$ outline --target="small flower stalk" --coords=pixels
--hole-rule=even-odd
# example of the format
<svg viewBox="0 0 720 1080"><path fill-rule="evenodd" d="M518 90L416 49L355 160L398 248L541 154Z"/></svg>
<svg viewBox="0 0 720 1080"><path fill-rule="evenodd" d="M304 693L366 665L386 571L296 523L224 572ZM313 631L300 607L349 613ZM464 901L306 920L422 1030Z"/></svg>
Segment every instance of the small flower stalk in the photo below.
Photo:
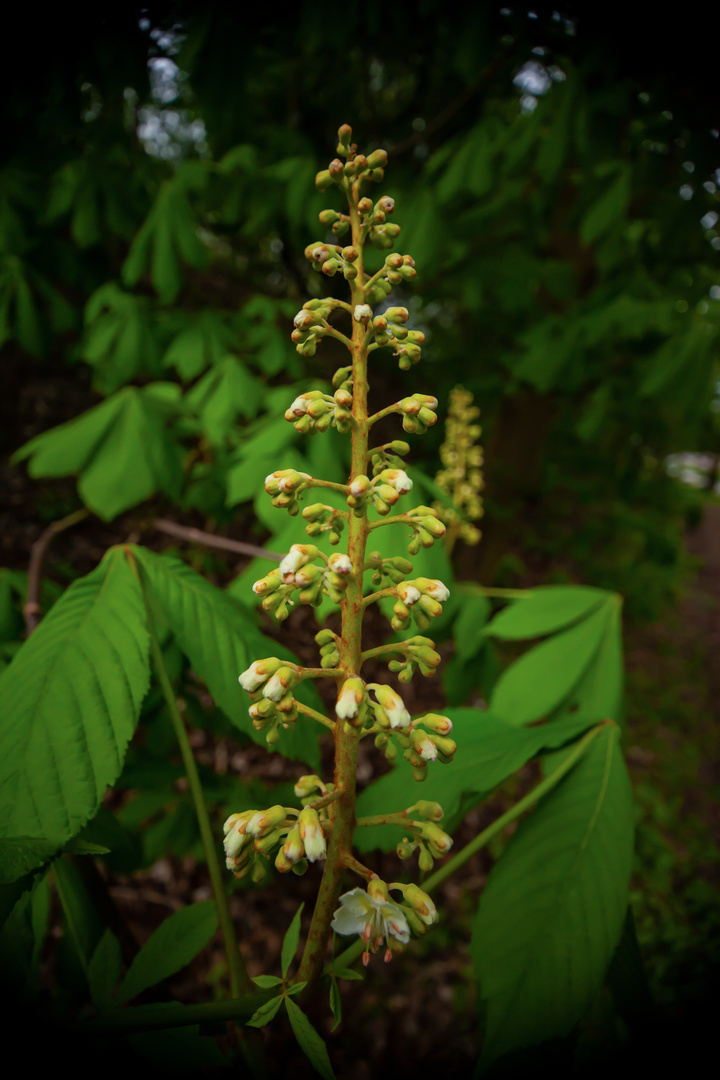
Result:
<svg viewBox="0 0 720 1080"><path fill-rule="evenodd" d="M377 351L394 357L404 372L420 361L425 335L410 325L410 314L394 290L407 287L418 276L413 256L393 250L401 234L392 197L372 190L382 182L389 155L383 150L359 154L348 124L338 130L337 157L316 176L316 187L343 195L343 206L320 212L321 235L304 249L309 268L327 278L342 276L350 293L347 301L330 296L308 299L294 317L291 338L301 356L313 356L324 338L330 337L348 349L348 363L334 372L328 386L301 392L287 407L284 418L300 433L322 437L332 426L351 440L351 469L345 484L332 483L297 470L278 467L264 482L274 506L302 519L308 541L294 543L279 564L252 586L261 606L282 622L297 605L317 606L327 599L341 608L342 631L318 630L319 667L307 668L272 657L254 661L238 680L250 697L251 722L273 748L292 724L320 722L331 730L335 745L335 775L332 783L315 774L300 777L294 789L300 808L279 806L233 814L225 821L225 861L235 876L261 880L271 859L278 873L322 871L318 897L297 979L318 980L332 933L362 938L364 962L381 949L387 961L439 918L431 897L415 884L383 882L352 855L358 744L369 736L390 760L410 768L416 781L424 781L428 768L451 763L456 749L450 718L433 713L412 717L396 688L363 678L362 619L368 605L391 596L393 630L403 633L414 623L419 633L369 653L385 654L388 668L400 683L433 675L441 661L432 638L424 636L450 594L444 582L414 574L413 557L445 536L447 519L442 506L412 505L413 482L405 461L412 447L402 438L374 445L371 432L378 419L395 414L404 433L419 437L437 422L437 397L414 389L373 416L368 411L368 366ZM405 862L415 853L424 872L449 851L453 840L441 829L442 807L422 800L398 815L407 832L396 853ZM333 678L336 688L335 709L326 717L300 704L294 694L303 679ZM407 551L383 558L369 543L373 530L391 522L403 522L408 528ZM469 446L461 461L442 459L457 481L476 485L477 455ZM384 253L375 273L366 271L366 250L373 247ZM348 869L365 878L365 885L342 892ZM334 506L322 501L323 488L342 496ZM324 540L337 549L345 537L345 550L323 551ZM466 438L475 437L474 425L466 426Z"/></svg>

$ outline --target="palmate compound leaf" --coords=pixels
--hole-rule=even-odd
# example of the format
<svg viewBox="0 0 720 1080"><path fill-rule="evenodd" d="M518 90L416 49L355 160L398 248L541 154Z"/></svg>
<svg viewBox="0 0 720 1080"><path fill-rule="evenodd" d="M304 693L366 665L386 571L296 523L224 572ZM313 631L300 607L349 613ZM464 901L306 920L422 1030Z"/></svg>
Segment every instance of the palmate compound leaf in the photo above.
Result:
<svg viewBox="0 0 720 1080"><path fill-rule="evenodd" d="M598 992L622 932L627 906L633 846L633 812L631 787L619 744L617 727L610 723L602 727L576 765L521 824L492 871L474 919L471 951L485 1012L485 1035L480 1065L481 1071L505 1054L568 1035L584 1017Z"/></svg>
<svg viewBox="0 0 720 1080"><path fill-rule="evenodd" d="M264 733L256 731L248 714L249 698L239 685L238 676L256 659L272 655L285 659L293 658L288 651L260 633L252 615L178 559L153 553L143 548L132 548L140 567L151 604L160 610L197 675L204 681L217 704L234 724L261 745L265 745ZM287 730L282 729L278 748L284 756L301 760L317 767L320 762L315 722L301 717ZM303 685L295 696L304 700L308 689Z"/></svg>
<svg viewBox="0 0 720 1080"><path fill-rule="evenodd" d="M52 477L79 474L78 490L86 506L107 521L160 490L172 497L178 495L182 481L182 448L170 435L167 424L178 410L179 388L172 384L154 383L142 389L127 387L75 419L41 434L23 446L14 456L13 462L30 457L29 474L34 477Z"/></svg>
<svg viewBox="0 0 720 1080"><path fill-rule="evenodd" d="M136 727L141 703L149 685L149 643L142 592L121 548L112 549L93 573L73 583L0 676L0 697L4 703L0 719L0 836L46 837L64 843L92 818L105 791L120 774L127 745Z"/></svg>
<svg viewBox="0 0 720 1080"><path fill-rule="evenodd" d="M466 813L500 783L543 750L557 749L578 736L592 724L593 720L572 716L549 724L527 728L513 726L488 712L469 708L445 709L453 724L452 736L460 749L449 765L433 764L427 771L427 779L419 785L412 777L411 770L403 763L367 787L357 800L357 817L402 811L420 799L439 802L445 813L444 826L452 829L461 814ZM354 836L354 845L360 852L379 848L391 851L402 834L401 830L385 826L359 827Z"/></svg>

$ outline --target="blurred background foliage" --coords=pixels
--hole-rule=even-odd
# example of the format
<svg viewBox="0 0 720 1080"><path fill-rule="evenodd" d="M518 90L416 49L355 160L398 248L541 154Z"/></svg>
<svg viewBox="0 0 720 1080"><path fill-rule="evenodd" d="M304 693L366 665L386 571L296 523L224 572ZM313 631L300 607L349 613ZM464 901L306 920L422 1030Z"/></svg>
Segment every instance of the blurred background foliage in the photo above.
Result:
<svg viewBox="0 0 720 1080"><path fill-rule="evenodd" d="M55 508L55 517L82 504L106 523L130 510L139 529L152 506L211 530L240 522L238 534L283 551L287 520L268 508L261 481L274 468L298 468L340 480L345 449L334 433L303 441L281 417L299 386L324 388L343 355L327 341L316 357L300 358L290 342L291 317L310 296L343 291L343 282L314 276L302 254L309 240L326 238L316 216L334 197L317 193L313 176L332 156L337 126L349 121L362 150L384 145L391 157L384 192L397 200L398 249L415 257L419 275L411 290L392 293L428 337L421 367L408 378L381 352L372 375L375 407L413 390L437 394L442 414L452 388L461 382L481 406L486 465L483 543L453 550L456 577L504 586L582 581L623 594L631 620L656 620L678 594L688 566L682 532L699 519L708 496L668 476L667 455L693 451L709 454L708 491L717 477L720 448L719 124L707 82L714 63L710 39L689 17L634 29L619 8L471 5L461 14L434 0L412 5L321 1L269 16L262 5L155 3L82 13L12 14L7 39L31 42L23 75L3 73L5 121L0 186L0 346L7 393L0 398L3 450L26 460L33 478L78 477L78 500ZM685 905L676 903L672 848L662 839L668 813L678 829L689 777L679 763L640 788L640 886L635 898L642 942L654 958L656 982L708 933L718 940L716 908L697 882ZM452 697L489 687L496 674L464 632L446 684ZM685 709L649 673L631 683L630 716ZM13 566L0 581L8 610L2 648L13 655L23 583ZM27 406L37 381L58 376L81 389L37 415ZM410 464L433 476L443 435L441 422L422 440L411 438ZM693 859L716 866L707 828L698 828L688 840ZM703 702L695 703L701 755L718 756ZM477 597L463 609L478 638L489 605ZM689 660L673 667L678 680L704 678ZM147 862L164 848L160 833L145 836ZM661 949L671 925L678 943L670 961ZM654 763L670 761L677 748L662 740Z"/></svg>

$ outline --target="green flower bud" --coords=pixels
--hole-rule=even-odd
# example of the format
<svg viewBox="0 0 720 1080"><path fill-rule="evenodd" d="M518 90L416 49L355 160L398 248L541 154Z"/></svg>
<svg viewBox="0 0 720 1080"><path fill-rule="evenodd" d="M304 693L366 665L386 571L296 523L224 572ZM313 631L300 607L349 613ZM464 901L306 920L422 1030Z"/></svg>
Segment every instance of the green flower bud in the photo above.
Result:
<svg viewBox="0 0 720 1080"><path fill-rule="evenodd" d="M333 183L333 178L329 170L321 170L316 174L315 181L315 186L321 191L325 190Z"/></svg>

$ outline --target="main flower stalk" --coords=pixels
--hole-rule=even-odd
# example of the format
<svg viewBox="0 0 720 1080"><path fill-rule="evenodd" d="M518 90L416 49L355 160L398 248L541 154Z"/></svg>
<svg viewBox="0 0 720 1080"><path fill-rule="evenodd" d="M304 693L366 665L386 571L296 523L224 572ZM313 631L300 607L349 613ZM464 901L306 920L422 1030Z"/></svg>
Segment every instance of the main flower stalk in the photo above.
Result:
<svg viewBox="0 0 720 1080"><path fill-rule="evenodd" d="M341 792L329 811L332 828L327 858L318 896L298 975L298 981L315 982L322 972L332 920L342 888L342 877L351 852L355 823L357 753L362 730L338 720L335 726L335 789ZM363 572L368 531L367 509L359 516L350 514L347 553L353 568L341 606L340 670L344 673L337 683L339 692L345 677L359 672L362 664ZM353 318L352 334L353 422L351 430L351 466L350 481L365 475L368 445L367 402L368 392L366 330L364 325ZM355 264L359 273L351 284L351 305L353 309L364 303L363 243L358 208L357 186L348 183L353 247L360 253Z"/></svg>

